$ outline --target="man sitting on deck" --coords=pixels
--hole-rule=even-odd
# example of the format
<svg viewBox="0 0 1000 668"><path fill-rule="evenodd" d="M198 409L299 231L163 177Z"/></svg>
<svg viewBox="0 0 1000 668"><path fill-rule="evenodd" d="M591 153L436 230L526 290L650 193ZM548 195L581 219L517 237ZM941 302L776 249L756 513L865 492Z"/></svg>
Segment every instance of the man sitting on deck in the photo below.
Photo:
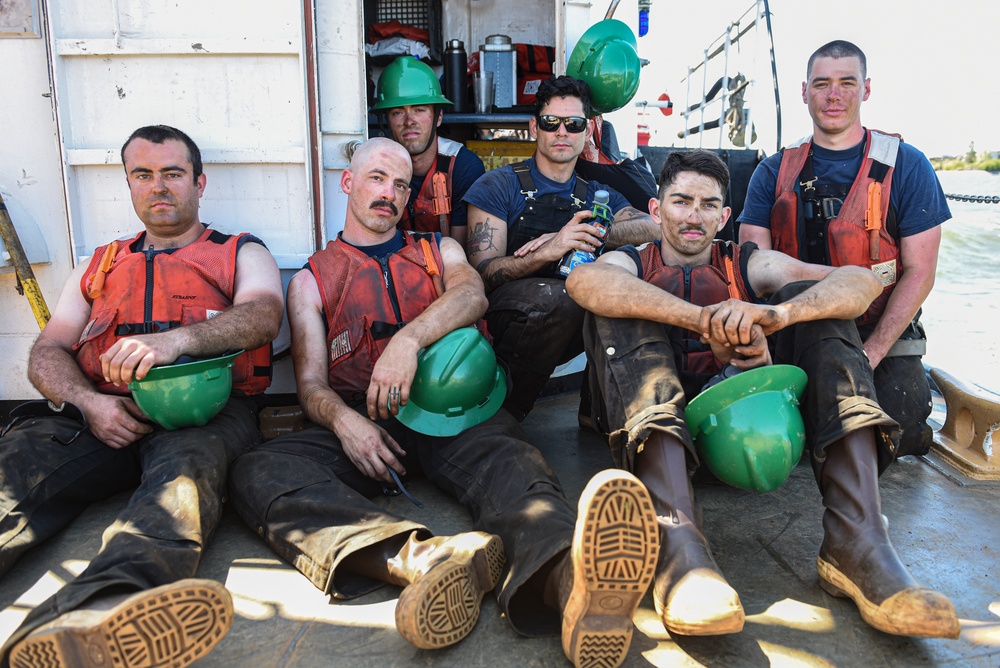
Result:
<svg viewBox="0 0 1000 668"><path fill-rule="evenodd" d="M426 650L460 642L477 623L482 595L499 585L499 605L518 633L541 636L562 630L564 652L578 666L618 666L627 654L632 632L631 616L652 580L657 540L655 516L646 491L634 476L623 471L601 472L585 488L576 518L558 481L538 451L524 440L518 424L505 409L453 436L427 437L394 418L410 399L420 351L456 329L475 324L487 309L483 286L458 243L439 234L412 234L395 228L409 191L410 159L403 146L384 138L373 138L360 146L340 181L348 200L343 232L292 278L287 294L298 395L312 426L268 442L236 461L230 480L231 498L239 514L283 557L326 593L338 598L358 597L387 582L404 588L396 608L396 628L406 640ZM420 473L469 508L477 531L451 536L433 536L427 527L384 511L369 499L399 485L409 472Z"/></svg>
<svg viewBox="0 0 1000 668"><path fill-rule="evenodd" d="M696 520L689 474L699 463L684 416L684 406L725 363L743 370L775 362L798 365L809 378L801 407L814 470L824 505L824 537L817 562L821 587L832 595L852 598L867 623L885 632L905 636L957 638L960 629L953 605L944 595L918 585L896 553L881 514L878 475L891 461L900 428L877 404L871 368L853 321L881 291L881 284L869 269L853 266L829 267L804 263L778 252L713 240L731 213L723 204L730 176L724 163L712 152L672 152L661 172L659 198L650 202L650 214L661 223L661 240L636 248L623 248L574 269L566 280L569 294L590 312L584 330L598 425L609 435L614 457L648 487L659 517L661 548L655 577L654 602L666 629L682 635L717 635L741 631L745 617L739 597L722 576Z"/></svg>
<svg viewBox="0 0 1000 668"><path fill-rule="evenodd" d="M168 126L146 126L133 132L121 152L133 206L145 229L133 238L103 246L69 276L51 318L31 349L28 377L45 398L12 411L15 419L0 440L0 574L6 572L21 555L71 523L90 503L133 489L128 506L104 534L103 546L84 571L30 613L0 652L0 665L31 666L184 666L204 655L226 635L234 615L227 589L215 581L194 579L205 545L220 521L229 461L261 441L254 396L270 385L270 344L280 327L283 302L279 270L269 251L253 235L224 235L199 221L199 201L207 184L199 149L187 134ZM203 425L170 430L150 424L129 393L128 383L145 377L151 367L173 363L179 356L214 357L233 349L246 349L233 365L233 393L219 414Z"/></svg>

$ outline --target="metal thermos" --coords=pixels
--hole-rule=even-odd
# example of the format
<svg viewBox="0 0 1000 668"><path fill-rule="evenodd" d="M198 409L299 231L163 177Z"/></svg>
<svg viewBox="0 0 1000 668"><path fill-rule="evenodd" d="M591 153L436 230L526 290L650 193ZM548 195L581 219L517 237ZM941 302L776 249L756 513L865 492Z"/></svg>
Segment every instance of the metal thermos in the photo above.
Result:
<svg viewBox="0 0 1000 668"><path fill-rule="evenodd" d="M467 76L467 53L461 40L454 39L448 41L444 55L444 70L445 96L454 103L453 113L468 113L472 111L469 96Z"/></svg>

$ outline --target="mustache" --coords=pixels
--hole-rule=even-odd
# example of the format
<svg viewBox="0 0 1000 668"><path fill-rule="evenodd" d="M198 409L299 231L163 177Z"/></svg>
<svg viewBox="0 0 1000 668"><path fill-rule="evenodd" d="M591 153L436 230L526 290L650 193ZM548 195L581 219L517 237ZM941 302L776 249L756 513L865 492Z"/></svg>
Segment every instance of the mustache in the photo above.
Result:
<svg viewBox="0 0 1000 668"><path fill-rule="evenodd" d="M372 209L381 208L385 207L390 209L394 215L398 215L399 213L398 209L395 204L391 201L387 200L376 200L371 203L369 208Z"/></svg>

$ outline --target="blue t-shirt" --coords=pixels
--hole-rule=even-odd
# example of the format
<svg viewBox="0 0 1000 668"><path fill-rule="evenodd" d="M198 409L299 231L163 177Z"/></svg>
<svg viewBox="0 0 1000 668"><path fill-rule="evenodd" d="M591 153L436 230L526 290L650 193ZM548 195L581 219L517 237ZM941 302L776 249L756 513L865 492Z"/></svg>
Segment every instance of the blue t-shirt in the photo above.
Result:
<svg viewBox="0 0 1000 668"><path fill-rule="evenodd" d="M910 145L900 142L890 190L890 206L894 208L900 237L912 236L941 224L952 217L941 186L931 165L922 152ZM777 177L781 162L781 154L777 153L768 157L758 165L751 177L743 210L737 222L747 224L770 228L770 213L774 203ZM842 151L830 150L813 144L813 168L820 184L852 184L861 167L865 151L865 140L856 146Z"/></svg>
<svg viewBox="0 0 1000 668"><path fill-rule="evenodd" d="M467 207L462 203L462 199L470 188L479 178L485 174L485 169L481 160L474 152L463 146L457 154L452 175L452 211L450 217L450 227L462 227L467 226ZM425 175L421 176L414 175L411 179L410 185L411 191L408 203L412 203L423 186Z"/></svg>
<svg viewBox="0 0 1000 668"><path fill-rule="evenodd" d="M526 205L525 196L521 194L521 185L511 165L506 165L487 173L470 188L464 197L465 202L507 222L508 228L522 215ZM530 175L536 189L536 198L549 194L555 194L568 200L572 198L578 176L575 173L567 183L560 183L543 176L536 166L532 157L526 161L530 168ZM592 207L594 194L599 190L606 190L609 194L609 206L614 214L631 204L622 195L610 187L595 181L588 181L586 207Z"/></svg>

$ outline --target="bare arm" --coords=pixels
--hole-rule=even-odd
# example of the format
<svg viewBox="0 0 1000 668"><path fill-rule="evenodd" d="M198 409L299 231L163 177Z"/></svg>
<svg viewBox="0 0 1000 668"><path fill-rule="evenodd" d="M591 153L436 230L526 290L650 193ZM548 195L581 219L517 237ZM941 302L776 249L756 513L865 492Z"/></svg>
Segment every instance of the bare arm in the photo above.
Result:
<svg viewBox="0 0 1000 668"><path fill-rule="evenodd" d="M643 280L638 275L638 268L632 258L622 252L607 252L595 262L577 266L566 279L566 289L574 300L589 311L605 317L649 320L698 332L708 332L700 324L707 309L690 303ZM745 341L731 345L725 336L715 341L703 335L703 340L711 344L713 351L725 363L730 361L743 369L768 363L767 348L762 328L749 326Z"/></svg>
<svg viewBox="0 0 1000 668"><path fill-rule="evenodd" d="M341 442L346 453L358 470L373 479L390 481L389 466L402 476L406 472L396 456L404 456L405 452L382 428L347 405L329 385L329 352L326 341L327 332L320 293L315 279L309 270L302 270L293 277L288 287L288 314L292 340L291 347L299 399L306 416L313 422L330 430Z"/></svg>
<svg viewBox="0 0 1000 668"><path fill-rule="evenodd" d="M39 392L57 406L70 402L82 411L92 433L108 445L115 448L125 447L153 429L130 397L103 394L97 391L78 366L72 349L90 318L91 309L80 291L79 284L88 264L83 263L74 270L64 286L60 297L49 321L31 349L28 365L28 377Z"/></svg>
<svg viewBox="0 0 1000 668"><path fill-rule="evenodd" d="M870 270L857 266L830 267L804 263L777 251L759 251L750 256L748 267L749 279L754 290L761 298L768 298L784 285L801 280L813 280L818 282L786 302L774 305L758 305L731 299L706 309L698 330L718 340L727 340L732 344L749 343L752 325L760 325L766 335L795 323L828 318L839 319L852 319L862 314L881 291L881 283Z"/></svg>
<svg viewBox="0 0 1000 668"><path fill-rule="evenodd" d="M375 366L367 394L367 411L372 420L377 417L388 418L390 413L397 414L399 405L406 405L417 366L417 359L420 349L427 347L452 330L472 324L484 314L488 305L481 279L468 263L461 247L451 239L442 239L441 250L445 291L431 305L393 336ZM400 392L398 403L391 403L390 391L397 387Z"/></svg>
<svg viewBox="0 0 1000 668"><path fill-rule="evenodd" d="M576 302L589 311L605 317L643 319L686 328L697 332L701 308L660 289L637 276L638 269L632 258L622 252L612 251L602 255L596 262L577 266L566 279L566 290Z"/></svg>
<svg viewBox="0 0 1000 668"><path fill-rule="evenodd" d="M900 249L901 277L888 299L886 307L873 332L864 343L865 349L873 368L877 366L894 343L910 323L934 285L941 235L941 226L936 227L902 239Z"/></svg>
<svg viewBox="0 0 1000 668"><path fill-rule="evenodd" d="M756 243L761 250L769 250L773 249L770 229L755 225L749 224L742 224L739 228L739 240L741 244L750 241Z"/></svg>
<svg viewBox="0 0 1000 668"><path fill-rule="evenodd" d="M469 204L469 222L471 230L467 246L469 261L482 276L487 293L503 283L533 274L552 262L557 261L572 249L594 250L600 247L602 240L596 228L585 221L594 215L588 210L578 212L557 232L544 235L527 243L513 255L507 256L507 223Z"/></svg>
<svg viewBox="0 0 1000 668"><path fill-rule="evenodd" d="M626 206L615 214L608 243L608 248L615 248L629 244L637 246L660 238L661 232L659 225L653 221L649 215L631 206Z"/></svg>

